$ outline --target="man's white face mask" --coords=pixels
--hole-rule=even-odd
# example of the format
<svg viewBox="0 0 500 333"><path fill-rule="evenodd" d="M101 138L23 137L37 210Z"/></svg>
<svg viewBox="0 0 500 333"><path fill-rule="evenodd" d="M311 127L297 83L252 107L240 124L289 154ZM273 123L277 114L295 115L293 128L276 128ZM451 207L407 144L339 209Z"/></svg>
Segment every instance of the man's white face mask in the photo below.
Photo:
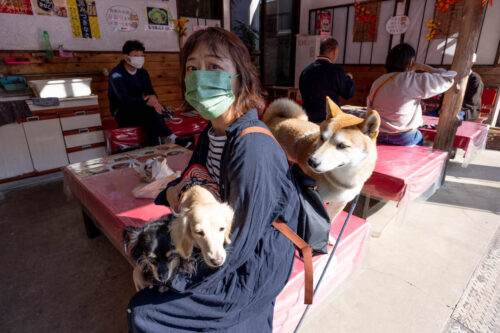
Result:
<svg viewBox="0 0 500 333"><path fill-rule="evenodd" d="M138 69L142 68L145 62L145 57L143 56L128 56L129 61L128 62L130 65Z"/></svg>

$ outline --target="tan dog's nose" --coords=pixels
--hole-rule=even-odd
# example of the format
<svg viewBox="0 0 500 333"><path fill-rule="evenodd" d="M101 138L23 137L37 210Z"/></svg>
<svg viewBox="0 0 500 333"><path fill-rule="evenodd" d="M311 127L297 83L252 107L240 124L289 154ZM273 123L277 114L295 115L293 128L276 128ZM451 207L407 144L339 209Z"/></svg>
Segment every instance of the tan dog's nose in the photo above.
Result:
<svg viewBox="0 0 500 333"><path fill-rule="evenodd" d="M222 255L221 254L214 256L215 257L210 256L210 260L213 265L216 266L220 266L224 263L225 259L225 255Z"/></svg>

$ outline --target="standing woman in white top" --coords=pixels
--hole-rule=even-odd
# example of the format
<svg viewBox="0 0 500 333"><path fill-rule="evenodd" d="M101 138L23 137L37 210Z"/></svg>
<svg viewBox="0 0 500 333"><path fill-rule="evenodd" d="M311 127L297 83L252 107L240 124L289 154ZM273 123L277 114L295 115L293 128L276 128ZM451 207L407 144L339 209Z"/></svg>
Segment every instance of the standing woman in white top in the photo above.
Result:
<svg viewBox="0 0 500 333"><path fill-rule="evenodd" d="M456 72L432 67L415 61L416 51L408 44L404 43L396 46L390 51L387 57L385 66L388 73L381 76L373 83L367 101L367 108L377 110L381 118L380 134L377 139L377 143L409 146L423 144L422 134L417 128L423 124L421 103L421 99L426 99L444 92L452 86ZM423 71L418 73L415 71Z"/></svg>

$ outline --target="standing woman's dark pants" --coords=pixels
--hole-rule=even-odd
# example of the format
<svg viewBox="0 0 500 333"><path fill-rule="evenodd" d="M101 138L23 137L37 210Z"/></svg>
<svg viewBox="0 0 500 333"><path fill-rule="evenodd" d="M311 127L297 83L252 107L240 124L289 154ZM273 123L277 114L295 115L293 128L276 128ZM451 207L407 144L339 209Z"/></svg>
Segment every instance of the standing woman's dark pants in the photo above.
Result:
<svg viewBox="0 0 500 333"><path fill-rule="evenodd" d="M168 136L172 134L172 131L168 128L162 115L158 114L153 107L146 106L131 110L118 110L115 117L119 127L125 127L138 126L142 127L147 134L149 145L154 146L160 144L161 142L160 138Z"/></svg>

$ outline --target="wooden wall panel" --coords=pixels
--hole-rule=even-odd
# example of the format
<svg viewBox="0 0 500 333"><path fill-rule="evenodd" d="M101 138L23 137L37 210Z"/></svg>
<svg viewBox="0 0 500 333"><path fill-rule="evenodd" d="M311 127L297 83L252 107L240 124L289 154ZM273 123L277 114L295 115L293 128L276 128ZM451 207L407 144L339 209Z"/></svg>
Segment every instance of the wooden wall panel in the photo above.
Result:
<svg viewBox="0 0 500 333"><path fill-rule="evenodd" d="M0 65L0 71L4 76L11 75L36 74L48 74L41 76L26 76L27 80L58 78L74 76L83 76L92 78L91 88L93 93L98 95L101 117L110 117L109 102L107 97L108 85L108 76L102 74L88 75L84 74L80 75L73 74L66 76L51 76L50 73L73 73L96 72L110 71L124 58L120 52L77 52L74 57L68 58L45 58L41 52L34 53L28 52L0 52L0 58L11 56L29 58L32 63L24 65L7 65L2 61ZM150 74L154 88L161 102L167 106L174 107L181 105L183 101L180 84L179 57L179 53L146 53L146 62L144 67Z"/></svg>

